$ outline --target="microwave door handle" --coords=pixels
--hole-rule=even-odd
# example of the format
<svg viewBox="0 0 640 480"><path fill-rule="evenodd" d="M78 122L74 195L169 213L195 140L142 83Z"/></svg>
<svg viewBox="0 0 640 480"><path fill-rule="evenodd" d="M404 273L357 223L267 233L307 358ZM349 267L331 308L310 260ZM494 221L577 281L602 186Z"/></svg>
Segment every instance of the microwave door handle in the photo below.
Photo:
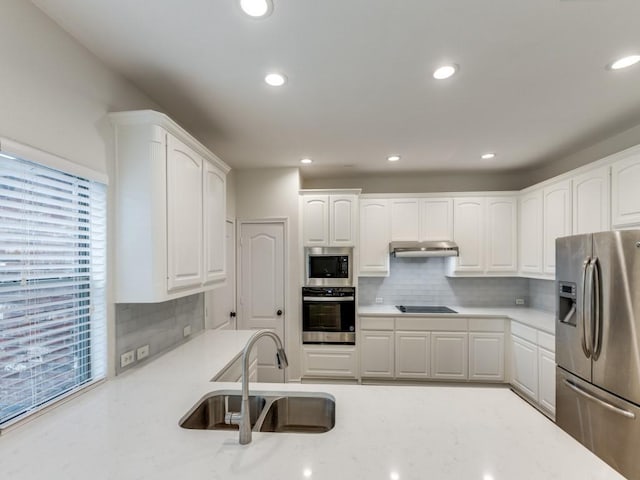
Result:
<svg viewBox="0 0 640 480"><path fill-rule="evenodd" d="M600 270L597 256L591 260L592 268L592 279L591 283L592 287L592 313L594 333L593 337L592 356L594 361L598 360L602 346L602 320L600 300L601 296L601 285Z"/></svg>
<svg viewBox="0 0 640 480"><path fill-rule="evenodd" d="M589 267L591 258L587 257L583 264L582 279L582 310L581 314L582 328L582 336L581 341L582 349L586 357L589 358L591 357L590 346L590 342L587 341L587 324L585 321L586 314L585 314L587 304L590 303L590 296L588 295L588 291L586 287L587 279L587 271ZM586 300L589 296L589 302Z"/></svg>
<svg viewBox="0 0 640 480"><path fill-rule="evenodd" d="M354 301L355 297L354 296L342 297L312 297L306 296L308 297L303 297L303 301L318 302L347 302Z"/></svg>

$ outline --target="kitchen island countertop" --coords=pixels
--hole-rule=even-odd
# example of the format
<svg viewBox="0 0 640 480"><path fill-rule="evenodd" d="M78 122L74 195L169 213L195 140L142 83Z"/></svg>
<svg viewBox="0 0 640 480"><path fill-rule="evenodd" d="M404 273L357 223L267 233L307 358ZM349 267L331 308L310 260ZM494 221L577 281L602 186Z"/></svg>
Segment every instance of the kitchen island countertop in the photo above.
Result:
<svg viewBox="0 0 640 480"><path fill-rule="evenodd" d="M322 391L336 398L336 426L325 434L254 433L251 445L238 445L238 431L204 431L180 429L178 420L207 392L225 389L239 389L239 384L209 382L212 377L237 357L251 332L207 332L157 359L109 381L0 437L0 462L3 478L14 480L81 480L187 479L191 480L278 479L428 479L621 479L618 474L506 388L455 386L387 386L288 384L251 384L251 391Z"/></svg>

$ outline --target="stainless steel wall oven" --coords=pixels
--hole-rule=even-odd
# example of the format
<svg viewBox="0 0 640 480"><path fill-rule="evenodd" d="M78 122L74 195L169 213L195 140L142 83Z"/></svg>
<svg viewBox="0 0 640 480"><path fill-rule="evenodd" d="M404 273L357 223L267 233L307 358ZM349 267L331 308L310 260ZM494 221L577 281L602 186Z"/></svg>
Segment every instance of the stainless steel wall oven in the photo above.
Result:
<svg viewBox="0 0 640 480"><path fill-rule="evenodd" d="M355 287L302 287L303 321L302 336L304 344L346 344L351 345L355 344Z"/></svg>

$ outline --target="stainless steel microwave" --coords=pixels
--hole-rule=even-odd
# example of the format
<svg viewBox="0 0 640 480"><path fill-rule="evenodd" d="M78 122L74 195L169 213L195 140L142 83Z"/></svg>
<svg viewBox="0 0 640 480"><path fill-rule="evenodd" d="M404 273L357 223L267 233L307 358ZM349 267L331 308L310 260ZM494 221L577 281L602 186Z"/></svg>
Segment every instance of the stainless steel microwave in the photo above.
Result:
<svg viewBox="0 0 640 480"><path fill-rule="evenodd" d="M307 247L305 250L305 286L351 286L353 278L352 248L344 247Z"/></svg>

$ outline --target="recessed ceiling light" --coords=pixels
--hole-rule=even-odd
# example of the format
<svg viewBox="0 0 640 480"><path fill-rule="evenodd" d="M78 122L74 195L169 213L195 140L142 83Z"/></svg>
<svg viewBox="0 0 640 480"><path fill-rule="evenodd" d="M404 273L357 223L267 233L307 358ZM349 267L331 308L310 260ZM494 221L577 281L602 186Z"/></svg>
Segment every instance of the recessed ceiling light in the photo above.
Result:
<svg viewBox="0 0 640 480"><path fill-rule="evenodd" d="M390 162L395 162L399 161L401 157L398 155L391 155L387 157L387 160Z"/></svg>
<svg viewBox="0 0 640 480"><path fill-rule="evenodd" d="M307 468L303 470L303 476L306 478L310 478L312 475L312 470L309 468Z"/></svg>
<svg viewBox="0 0 640 480"><path fill-rule="evenodd" d="M457 72L458 66L454 64L444 65L436 69L433 74L433 77L438 80L450 78L452 76Z"/></svg>
<svg viewBox="0 0 640 480"><path fill-rule="evenodd" d="M300 160L300 163L305 164L310 164L312 163L312 159L308 158L304 158Z"/></svg>
<svg viewBox="0 0 640 480"><path fill-rule="evenodd" d="M255 18L263 17L267 16L271 13L273 9L273 5L271 0L240 0L240 5L243 11L248 15Z"/></svg>
<svg viewBox="0 0 640 480"><path fill-rule="evenodd" d="M283 86L287 81L287 77L285 75L278 73L270 73L265 76L265 82L269 85L275 87Z"/></svg>
<svg viewBox="0 0 640 480"><path fill-rule="evenodd" d="M482 154L481 157L482 159L486 160L495 158L496 154L494 153L489 152L489 153Z"/></svg>
<svg viewBox="0 0 640 480"><path fill-rule="evenodd" d="M609 69L613 70L617 70L626 68L631 66L639 62L640 62L640 55L630 55L632 56L627 56L619 59L615 61L609 65Z"/></svg>

